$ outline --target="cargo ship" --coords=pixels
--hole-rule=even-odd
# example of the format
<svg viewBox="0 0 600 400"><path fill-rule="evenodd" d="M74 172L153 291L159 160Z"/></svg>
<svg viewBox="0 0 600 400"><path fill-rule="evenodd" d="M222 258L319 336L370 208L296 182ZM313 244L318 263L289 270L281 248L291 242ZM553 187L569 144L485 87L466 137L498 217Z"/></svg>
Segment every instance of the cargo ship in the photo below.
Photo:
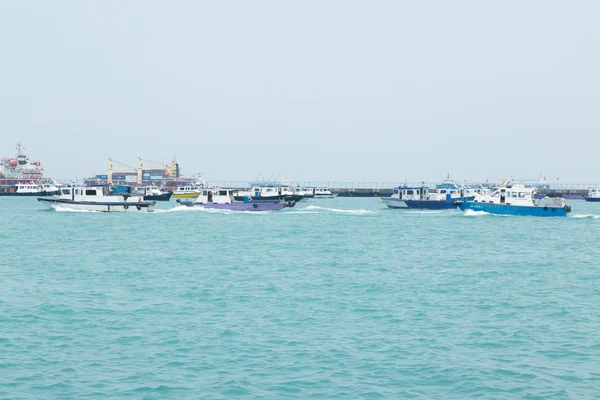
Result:
<svg viewBox="0 0 600 400"><path fill-rule="evenodd" d="M108 173L103 175L95 175L84 180L84 186L91 186L100 184L117 183L137 186L144 185L163 185L174 186L184 181L181 177L181 170L177 162L173 161L169 164L158 165L158 162L152 162L154 165L144 168L143 160L139 157L137 168L132 167L112 159L108 159ZM121 165L120 169L113 168L113 163Z"/></svg>
<svg viewBox="0 0 600 400"><path fill-rule="evenodd" d="M25 150L20 141L16 146L16 157L2 158L0 160L0 185L15 185L21 183L34 183L38 184L50 181L50 179L43 177L44 171L39 161L31 161L29 157L26 155Z"/></svg>

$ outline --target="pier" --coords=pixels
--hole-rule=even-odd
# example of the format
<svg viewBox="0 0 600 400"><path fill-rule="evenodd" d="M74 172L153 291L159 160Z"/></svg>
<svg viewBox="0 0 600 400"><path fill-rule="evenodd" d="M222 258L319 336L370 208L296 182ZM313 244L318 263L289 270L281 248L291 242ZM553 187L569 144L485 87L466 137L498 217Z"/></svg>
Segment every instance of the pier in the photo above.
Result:
<svg viewBox="0 0 600 400"><path fill-rule="evenodd" d="M332 193L338 194L339 197L389 197L392 193L394 187L406 185L411 186L416 186L425 185L434 188L438 182L433 183L421 182L393 182L373 181L369 182L349 181L291 181L284 184L296 187L326 187L330 189ZM582 198L588 194L589 189L600 189L600 184L596 183L586 184L539 184L535 182L524 182L525 184L537 186L537 193L551 197ZM212 186L219 186L225 188L249 188L251 185L251 181L234 180L220 180L216 181L206 181L206 184ZM181 182L171 181L166 184L170 186L193 182L193 179L187 179ZM14 180L4 179L0 179L0 186L5 185L14 184ZM73 183L73 179L62 179L54 181L66 184ZM51 180L45 178L36 183L46 183ZM123 183L136 186L136 182L123 182ZM475 187L477 183L470 183L466 185L470 187ZM154 184L160 185L164 182L155 181ZM513 183L522 183L516 181Z"/></svg>
<svg viewBox="0 0 600 400"><path fill-rule="evenodd" d="M389 197L393 192L393 187L404 186L416 186L425 185L433 188L440 182L381 182L375 181L371 182L345 181L299 181L297 182L287 182L290 186L309 187L326 187L330 189L332 193L338 194L339 197ZM600 189L600 184L596 183L586 184L540 184L536 182L523 182L524 184L537 186L537 193L551 197L582 198L588 194L589 189ZM250 187L250 181L207 181L208 184L218 186L230 188L246 188ZM478 185L477 183L468 183L467 186L474 187ZM521 183L519 180L512 183Z"/></svg>

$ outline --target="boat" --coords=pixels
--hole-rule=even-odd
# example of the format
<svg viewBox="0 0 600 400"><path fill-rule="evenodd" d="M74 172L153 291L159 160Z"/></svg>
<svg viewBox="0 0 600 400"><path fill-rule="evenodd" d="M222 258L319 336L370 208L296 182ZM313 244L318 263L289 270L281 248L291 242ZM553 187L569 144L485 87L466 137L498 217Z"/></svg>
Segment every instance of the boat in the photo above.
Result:
<svg viewBox="0 0 600 400"><path fill-rule="evenodd" d="M407 185L395 187L391 196L387 198L379 199L390 208L411 209L424 209L433 210L456 209L455 201L473 200L476 192L472 189L468 189L460 186L453 181L449 180L444 180L442 184L436 185L436 188L430 189L428 185L410 186Z"/></svg>
<svg viewBox="0 0 600 400"><path fill-rule="evenodd" d="M298 186L294 188L294 194L297 195L302 196L302 200L308 200L312 198L314 198L314 188L302 187Z"/></svg>
<svg viewBox="0 0 600 400"><path fill-rule="evenodd" d="M339 194L335 194L330 191L329 188L325 187L320 187L322 188L312 188L313 190L313 194L314 194L313 198L318 199L331 199L335 198Z"/></svg>
<svg viewBox="0 0 600 400"><path fill-rule="evenodd" d="M233 193L234 191L230 189L203 189L194 202L188 201L176 200L180 204L189 207L196 207L206 209L215 209L241 211L273 211L282 210L287 205L279 200L274 200L270 202L265 201L257 202L252 199L248 198L240 202L236 201Z"/></svg>
<svg viewBox="0 0 600 400"><path fill-rule="evenodd" d="M173 191L164 191L157 187L153 186L144 186L140 187L137 187L134 192L136 195L143 196L144 200L155 201L169 201L172 195L173 195Z"/></svg>
<svg viewBox="0 0 600 400"><path fill-rule="evenodd" d="M0 159L0 183L7 185L14 185L20 183L38 183L48 181L48 179L43 177L44 170L39 161L31 161L29 157L25 154L25 150L20 142L17 144L15 157L3 158Z"/></svg>
<svg viewBox="0 0 600 400"><path fill-rule="evenodd" d="M585 198L585 201L592 202L600 202L600 190L598 189L589 189L588 194Z"/></svg>
<svg viewBox="0 0 600 400"><path fill-rule="evenodd" d="M0 196L50 196L54 195L59 194L59 188L54 184L49 183L39 184L22 184L18 184L1 186L0 189Z"/></svg>
<svg viewBox="0 0 600 400"><path fill-rule="evenodd" d="M197 198L200 194L200 192L205 188L195 185L187 185L183 186L180 186L175 189L172 194L172 198Z"/></svg>
<svg viewBox="0 0 600 400"><path fill-rule="evenodd" d="M239 202L251 198L256 203L264 202L269 203L276 201L283 202L288 207L293 207L300 200L304 199L304 195L296 194L293 187L279 184L277 183L256 183L251 184L251 188L247 190L238 190L233 192L234 199Z"/></svg>
<svg viewBox="0 0 600 400"><path fill-rule="evenodd" d="M145 201L143 197L134 195L132 186L122 185L103 185L101 186L89 187L85 186L79 187L68 187L60 189L60 194L52 197L39 197L38 200L53 210L65 209L70 210L109 212L150 212L154 211L155 205L155 201Z"/></svg>
<svg viewBox="0 0 600 400"><path fill-rule="evenodd" d="M456 201L456 204L460 210L465 211L469 210L499 215L510 215L533 216L547 217L558 216L566 216L571 211L571 207L567 205L565 199L561 198L546 198L541 200L535 199L536 188L532 186L527 186L520 184L509 186L505 184L490 193L479 194L471 201Z"/></svg>
<svg viewBox="0 0 600 400"><path fill-rule="evenodd" d="M197 198L201 191L208 188L207 182L206 182L203 177L200 173L193 176L194 182L185 184L177 187L173 192L172 197L175 198Z"/></svg>

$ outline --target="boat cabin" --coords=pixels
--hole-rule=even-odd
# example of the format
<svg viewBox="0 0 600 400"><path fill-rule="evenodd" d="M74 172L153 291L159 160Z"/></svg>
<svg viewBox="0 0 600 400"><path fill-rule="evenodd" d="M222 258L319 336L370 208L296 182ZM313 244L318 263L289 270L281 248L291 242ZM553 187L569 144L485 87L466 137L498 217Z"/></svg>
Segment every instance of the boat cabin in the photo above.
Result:
<svg viewBox="0 0 600 400"><path fill-rule="evenodd" d="M538 205L538 201L534 197L536 191L534 187L527 187L520 184L509 187L503 186L488 194L480 194L475 197L474 202L481 202L499 204L526 206Z"/></svg>
<svg viewBox="0 0 600 400"><path fill-rule="evenodd" d="M429 199L429 186L418 186L414 187L404 186L400 186L395 188L391 197L396 198L400 200L425 200Z"/></svg>
<svg viewBox="0 0 600 400"><path fill-rule="evenodd" d="M16 193L38 193L42 191L42 189L40 185L30 184L16 184L15 186L16 190Z"/></svg>
<svg viewBox="0 0 600 400"><path fill-rule="evenodd" d="M588 192L587 198L600 198L600 189L592 189L590 188Z"/></svg>
<svg viewBox="0 0 600 400"><path fill-rule="evenodd" d="M199 192L202 188L200 186L192 185L187 185L185 186L181 186L176 188L175 193L195 193Z"/></svg>
<svg viewBox="0 0 600 400"><path fill-rule="evenodd" d="M234 198L233 191L229 189L205 189L200 191L200 193L195 202L197 204L231 204L235 202Z"/></svg>
<svg viewBox="0 0 600 400"><path fill-rule="evenodd" d="M137 196L134 196L134 192L133 187L125 185L102 185L104 186L82 187L68 187L60 189L59 198L68 199L75 201L104 201L100 199L104 197L110 198L113 197L122 197L125 202L128 198L137 199Z"/></svg>

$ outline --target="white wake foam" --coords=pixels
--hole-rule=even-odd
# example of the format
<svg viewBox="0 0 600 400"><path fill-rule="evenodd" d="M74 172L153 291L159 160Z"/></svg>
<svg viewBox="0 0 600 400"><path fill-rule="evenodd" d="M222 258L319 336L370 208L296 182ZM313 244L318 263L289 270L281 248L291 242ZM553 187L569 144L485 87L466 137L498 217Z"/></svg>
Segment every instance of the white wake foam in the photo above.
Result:
<svg viewBox="0 0 600 400"><path fill-rule="evenodd" d="M468 209L464 211L463 215L466 216L478 216L491 215L490 213L483 211L477 211L469 209Z"/></svg>
<svg viewBox="0 0 600 400"><path fill-rule="evenodd" d="M338 209L323 207L312 205L309 206L301 209L297 209L300 211L326 211L335 213L348 214L360 215L365 214L371 214L375 212L373 211L360 209L356 210Z"/></svg>
<svg viewBox="0 0 600 400"><path fill-rule="evenodd" d="M61 212L78 213L94 213L99 212L101 211L87 210L77 209L65 207L59 207L55 208L56 213L57 212Z"/></svg>
<svg viewBox="0 0 600 400"><path fill-rule="evenodd" d="M272 211L244 211L223 209L219 209L198 207L191 207L179 205L169 209L155 209L154 213L193 212L199 212L221 214L252 214L261 215L266 213L270 213Z"/></svg>
<svg viewBox="0 0 600 400"><path fill-rule="evenodd" d="M583 218L596 219L600 219L600 215L588 214L576 214L578 215L573 215L572 218Z"/></svg>

